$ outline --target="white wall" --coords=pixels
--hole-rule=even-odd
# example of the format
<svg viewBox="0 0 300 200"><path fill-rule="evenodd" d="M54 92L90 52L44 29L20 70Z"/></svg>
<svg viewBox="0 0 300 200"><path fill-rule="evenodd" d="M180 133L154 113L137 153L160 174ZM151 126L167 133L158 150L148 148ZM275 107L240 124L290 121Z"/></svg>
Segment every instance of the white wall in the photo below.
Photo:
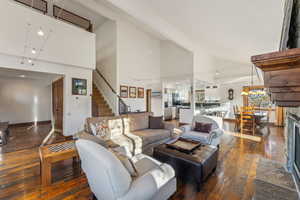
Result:
<svg viewBox="0 0 300 200"><path fill-rule="evenodd" d="M195 49L194 54L194 79L196 80L200 80L206 82L212 83L214 80L214 75L216 67L213 62L213 57L203 50L199 48L197 49Z"/></svg>
<svg viewBox="0 0 300 200"><path fill-rule="evenodd" d="M163 116L163 101L162 97L152 97L151 102L152 109L151 111L153 112L154 116Z"/></svg>
<svg viewBox="0 0 300 200"><path fill-rule="evenodd" d="M193 75L193 53L184 49L183 48L178 46L174 43L169 41L162 41L161 44L161 75L162 79L184 79L188 77L192 77Z"/></svg>
<svg viewBox="0 0 300 200"><path fill-rule="evenodd" d="M124 21L117 21L117 63L119 74L119 84L124 85L136 87L142 87L146 89L152 89L151 83L156 80L160 80L160 40L149 34L139 29L132 24ZM146 99L130 98L124 98L125 103L131 107L131 111L137 111L135 110L146 111Z"/></svg>
<svg viewBox="0 0 300 200"><path fill-rule="evenodd" d="M84 129L84 123L86 118L91 116L91 97L90 95L92 91L92 70L90 69L74 67L72 66L55 64L41 61L37 62L35 66L29 65L24 65L20 64L20 58L13 56L8 56L0 54L0 67L3 67L11 69L15 69L31 71L51 73L57 74L64 75L64 96L63 129L64 135L71 135L80 130ZM72 78L76 78L87 79L87 96L80 96L72 95Z"/></svg>
<svg viewBox="0 0 300 200"><path fill-rule="evenodd" d="M0 101L1 99L0 108L0 121L8 121L12 124L29 122L46 121L51 120L51 85L42 80L38 80L23 78L14 78L0 77Z"/></svg>
<svg viewBox="0 0 300 200"><path fill-rule="evenodd" d="M113 21L109 20L96 30L96 48L97 68L102 74L114 89L116 92L118 88L118 80L117 57L116 47L117 43L117 30L116 23ZM101 77L94 73L94 82L103 95L106 100L112 109L114 113L118 113L118 101L116 97L108 86Z"/></svg>
<svg viewBox="0 0 300 200"><path fill-rule="evenodd" d="M227 102L229 101L231 102L232 105L238 105L239 107L243 105L243 95L242 97L241 93L243 89L243 86L249 85L247 83L243 82L240 83L236 83L223 85L220 85L219 91L219 95L221 102ZM230 101L228 100L228 91L229 89L233 89L234 91L234 99Z"/></svg>
<svg viewBox="0 0 300 200"><path fill-rule="evenodd" d="M90 95L92 91L92 71L95 67L96 60L95 49L95 34L86 31L69 24L31 10L10 0L4 0L0 2L0 23L3 27L0 32L0 67L58 74L64 75L64 98L63 129L64 135L71 135L84 128L84 122L86 118L91 116L91 99ZM28 37L31 45L38 48L42 46L39 44L43 41L36 35L37 31L41 26L46 33L52 28L53 32L50 36L48 41L45 46L42 53L35 63L35 65L21 64L21 57L24 56L24 51L26 27L29 22L31 23L31 31ZM87 79L87 96L76 96L72 95L72 78L76 78ZM26 55L31 54L28 51Z"/></svg>
<svg viewBox="0 0 300 200"><path fill-rule="evenodd" d="M0 0L0 23L2 27L0 33L0 53L16 56L23 56L36 58L37 57L30 53L32 48L40 49L45 40L49 34L50 35L42 52L39 57L39 59L50 62L58 63L83 67L92 69L95 68L95 35L77 27L32 10L11 0ZM45 33L45 37L38 37L37 32L41 26ZM24 47L26 43L30 48L24 54ZM28 23L32 24L28 30ZM28 39L25 38L28 32ZM51 34L48 33L52 30Z"/></svg>

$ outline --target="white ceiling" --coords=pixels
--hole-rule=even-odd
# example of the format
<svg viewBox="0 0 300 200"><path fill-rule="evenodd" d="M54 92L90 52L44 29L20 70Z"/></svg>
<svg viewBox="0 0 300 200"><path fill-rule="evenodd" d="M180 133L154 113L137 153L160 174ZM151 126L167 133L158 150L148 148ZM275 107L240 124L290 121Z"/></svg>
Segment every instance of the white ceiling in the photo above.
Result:
<svg viewBox="0 0 300 200"><path fill-rule="evenodd" d="M184 1L180 0L139 0L153 10L161 17L184 33L196 44L210 54L227 59L239 61L240 62L249 63L252 55L278 50L281 32L283 17L283 10L284 0L228 0L224 1L218 0L188 0Z"/></svg>
<svg viewBox="0 0 300 200"><path fill-rule="evenodd" d="M94 31L95 30L108 20L108 19L96 12L90 9L73 0L56 0L55 3L57 5L80 16L85 18L91 20L92 23L94 27ZM48 1L51 2L53 1Z"/></svg>

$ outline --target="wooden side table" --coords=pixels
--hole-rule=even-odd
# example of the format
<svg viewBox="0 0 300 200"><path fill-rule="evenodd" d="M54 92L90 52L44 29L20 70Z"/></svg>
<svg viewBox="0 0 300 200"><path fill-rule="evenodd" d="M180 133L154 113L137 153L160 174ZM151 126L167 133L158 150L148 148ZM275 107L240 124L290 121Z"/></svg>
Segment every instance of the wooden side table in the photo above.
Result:
<svg viewBox="0 0 300 200"><path fill-rule="evenodd" d="M44 146L39 148L40 157L41 163L41 174L42 186L46 186L51 185L52 174L51 173L52 164L56 162L73 158L73 160L79 158L78 154L76 149L74 140L70 140L72 141L67 141L59 143Z"/></svg>

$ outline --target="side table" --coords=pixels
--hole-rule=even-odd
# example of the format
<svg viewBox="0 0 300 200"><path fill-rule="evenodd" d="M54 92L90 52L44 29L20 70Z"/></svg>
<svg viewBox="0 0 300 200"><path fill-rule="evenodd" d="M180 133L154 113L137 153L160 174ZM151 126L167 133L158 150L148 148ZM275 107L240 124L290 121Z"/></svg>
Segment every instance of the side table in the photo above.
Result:
<svg viewBox="0 0 300 200"><path fill-rule="evenodd" d="M52 174L51 173L52 164L56 162L73 158L73 160L79 158L78 154L76 149L74 140L70 140L72 141L67 141L54 144L52 144L40 147L39 149L41 164L41 174L42 186L46 186L51 185Z"/></svg>

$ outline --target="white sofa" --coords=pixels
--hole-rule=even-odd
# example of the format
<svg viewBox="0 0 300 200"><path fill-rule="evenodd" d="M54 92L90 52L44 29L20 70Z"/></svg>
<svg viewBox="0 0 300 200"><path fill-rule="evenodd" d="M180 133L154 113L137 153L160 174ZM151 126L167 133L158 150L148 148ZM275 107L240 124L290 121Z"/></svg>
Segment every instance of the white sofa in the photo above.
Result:
<svg viewBox="0 0 300 200"><path fill-rule="evenodd" d="M172 167L167 164L163 164L146 155L140 154L133 157L132 160L134 162L139 175L138 177L132 178L127 170L114 154L102 146L89 140L80 139L76 141L76 145L82 164L82 168L87 177L91 190L98 200L167 200L176 190L176 180L175 173Z"/></svg>
<svg viewBox="0 0 300 200"><path fill-rule="evenodd" d="M215 146L219 146L220 142L220 139L223 133L224 133L223 130L218 123L214 120L208 117L201 115L197 115L196 117L195 115L192 121L192 124L188 125L181 126L180 129L182 130L182 134L181 136L182 138L195 140L201 142L201 143ZM209 133L203 133L194 131L195 125L196 122L209 123L213 124L212 125L212 131Z"/></svg>

